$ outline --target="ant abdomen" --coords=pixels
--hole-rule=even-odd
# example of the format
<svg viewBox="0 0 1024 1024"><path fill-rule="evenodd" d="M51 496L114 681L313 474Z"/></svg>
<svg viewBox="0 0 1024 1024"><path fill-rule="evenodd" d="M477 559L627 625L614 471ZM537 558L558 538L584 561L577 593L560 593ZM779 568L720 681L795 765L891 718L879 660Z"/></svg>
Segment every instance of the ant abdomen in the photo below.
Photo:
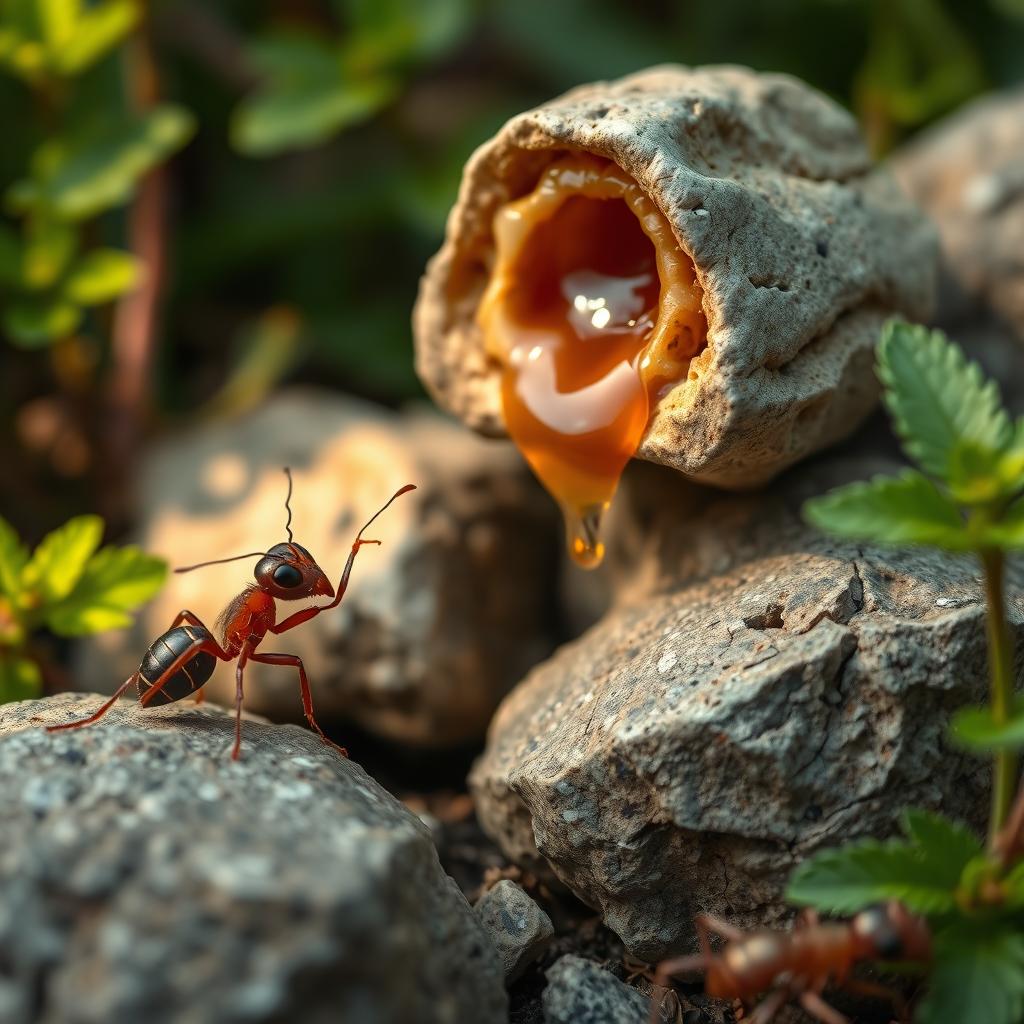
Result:
<svg viewBox="0 0 1024 1024"><path fill-rule="evenodd" d="M205 650L200 650L180 667L149 700L145 700L146 694L156 681L169 669L177 659L189 649L213 638L207 629L193 625L182 625L171 629L153 642L142 659L137 686L140 699L148 706L153 706L175 702L193 694L207 682L212 674L216 663L216 658Z"/></svg>

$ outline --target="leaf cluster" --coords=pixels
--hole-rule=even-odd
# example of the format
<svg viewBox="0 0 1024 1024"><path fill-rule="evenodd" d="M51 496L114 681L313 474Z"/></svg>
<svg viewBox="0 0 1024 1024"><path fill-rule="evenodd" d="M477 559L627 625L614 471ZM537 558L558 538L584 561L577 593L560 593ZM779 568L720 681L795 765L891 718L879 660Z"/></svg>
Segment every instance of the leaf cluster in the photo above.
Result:
<svg viewBox="0 0 1024 1024"><path fill-rule="evenodd" d="M344 0L338 5L347 29L336 40L305 32L280 32L250 45L249 60L260 77L260 86L237 106L232 123L232 139L237 149L250 155L263 156L319 144L337 132L370 119L399 96L407 72L444 54L460 40L473 21L473 4L467 0Z"/></svg>
<svg viewBox="0 0 1024 1024"><path fill-rule="evenodd" d="M997 386L940 332L895 321L887 323L879 348L878 373L885 387L885 400L907 455L921 468L895 477L882 477L844 487L809 502L804 510L810 522L835 535L888 544L933 546L952 551L982 551L988 549L1024 549L1024 418L1014 423L1001 404Z"/></svg>
<svg viewBox="0 0 1024 1024"><path fill-rule="evenodd" d="M800 866L791 878L787 897L796 904L813 906L824 912L851 914L873 903L898 900L913 912L926 916L933 930L934 955L926 994L917 1011L918 1024L943 1024L948 1021L983 1021L987 1024L1018 1024L1024 1014L1024 863L1004 874L968 828L939 816L919 811L908 811L902 822L906 839L867 840L822 852Z"/></svg>
<svg viewBox="0 0 1024 1024"><path fill-rule="evenodd" d="M0 517L0 703L36 696L42 683L37 665L25 653L33 631L44 626L58 635L73 637L130 625L130 612L154 595L163 584L167 569L165 562L134 547L99 547L103 530L102 520L95 515L78 516L45 537L32 553L26 548L10 525Z"/></svg>
<svg viewBox="0 0 1024 1024"><path fill-rule="evenodd" d="M74 112L73 126L64 132L57 125L29 157L27 175L9 188L4 197L7 211L21 219L20 232L0 223L0 289L3 293L3 330L12 342L22 347L39 347L68 336L77 330L88 307L106 304L139 285L144 269L130 253L102 246L82 250L82 223L129 200L139 179L185 143L195 129L190 113L176 106L163 105L138 115L110 109L102 96L87 93ZM92 4L77 0L15 0L0 7L0 65L26 81L56 122L72 90L68 80L86 71L119 44L136 25L140 14L137 0L108 0Z"/></svg>

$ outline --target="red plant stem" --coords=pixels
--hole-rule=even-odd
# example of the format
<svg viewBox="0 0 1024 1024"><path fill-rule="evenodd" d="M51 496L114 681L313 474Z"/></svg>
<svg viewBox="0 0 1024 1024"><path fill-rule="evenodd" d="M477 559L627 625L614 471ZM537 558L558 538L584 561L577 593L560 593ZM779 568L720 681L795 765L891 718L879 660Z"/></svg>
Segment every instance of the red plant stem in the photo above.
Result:
<svg viewBox="0 0 1024 1024"><path fill-rule="evenodd" d="M164 169L156 167L141 181L128 216L128 246L143 264L144 272L140 285L120 299L115 310L112 331L112 365L110 387L110 403L105 449L107 468L118 474L113 482L114 512L123 515L119 500L129 479L142 437L147 410L159 307L164 282L167 223L166 218L166 181ZM159 76L145 24L127 52L127 76L131 102L137 110L144 111L155 105L159 97Z"/></svg>

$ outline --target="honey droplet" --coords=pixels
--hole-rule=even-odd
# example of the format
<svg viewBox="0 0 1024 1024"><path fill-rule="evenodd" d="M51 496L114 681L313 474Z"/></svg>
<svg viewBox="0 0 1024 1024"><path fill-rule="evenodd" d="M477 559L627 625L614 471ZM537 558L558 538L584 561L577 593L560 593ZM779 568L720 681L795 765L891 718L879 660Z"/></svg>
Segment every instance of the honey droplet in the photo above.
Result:
<svg viewBox="0 0 1024 1024"><path fill-rule="evenodd" d="M637 184L612 163L583 155L563 158L547 169L532 193L499 209L494 222L496 263L478 314L488 352L502 364L502 398L507 429L534 471L564 511L570 555L584 568L595 568L605 555L600 527L624 469L643 437L652 403L665 385L685 378L690 359L703 346L706 333L700 292L690 260L680 249L667 221Z"/></svg>

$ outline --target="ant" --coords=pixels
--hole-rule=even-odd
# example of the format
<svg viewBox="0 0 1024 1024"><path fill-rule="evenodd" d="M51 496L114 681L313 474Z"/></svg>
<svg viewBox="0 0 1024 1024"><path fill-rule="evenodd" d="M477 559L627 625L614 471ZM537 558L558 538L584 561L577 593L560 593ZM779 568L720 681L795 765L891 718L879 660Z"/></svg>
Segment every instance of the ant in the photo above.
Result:
<svg viewBox="0 0 1024 1024"><path fill-rule="evenodd" d="M807 1013L823 1024L849 1024L846 1018L826 1002L820 994L830 981L860 994L888 999L900 1007L903 1002L897 993L882 986L848 977L855 964L870 960L928 961L931 950L930 933L924 920L910 913L902 904L894 901L865 909L846 922L820 922L813 911L805 911L793 932L781 933L766 930L746 933L707 914L697 915L695 922L700 954L666 960L658 966L654 985L668 989L673 974L700 969L705 971L705 992L714 997L737 1001L747 1010L757 996L767 993L753 1009L748 1024L768 1024L785 1004L796 999ZM712 951L710 941L712 933L726 940L727 945L718 955ZM651 1024L659 1022L662 1002L652 999Z"/></svg>
<svg viewBox="0 0 1024 1024"><path fill-rule="evenodd" d="M291 505L292 475L287 466L288 489L285 501L287 541L275 545L266 552L253 552L176 569L178 574L204 567L249 558L260 558L254 569L255 585L250 584L228 604L216 622L220 643L198 617L186 609L178 613L168 630L151 644L138 668L96 712L84 719L46 727L49 732L85 727L99 721L133 684L142 707L171 703L193 694L202 701L201 689L212 675L217 660L228 662L236 660L235 733L232 760L239 760L241 745L241 716L244 668L248 662L295 667L298 673L304 713L309 724L323 742L347 757L346 750L329 740L315 720L309 683L302 660L294 654L256 652L266 633L281 634L340 604L346 591L356 554L362 546L381 543L363 538L362 533L400 496L416 488L412 483L401 488L362 526L351 548L336 592L308 550L293 541ZM277 623L275 600L287 601L322 595L334 599L328 604L303 608Z"/></svg>

